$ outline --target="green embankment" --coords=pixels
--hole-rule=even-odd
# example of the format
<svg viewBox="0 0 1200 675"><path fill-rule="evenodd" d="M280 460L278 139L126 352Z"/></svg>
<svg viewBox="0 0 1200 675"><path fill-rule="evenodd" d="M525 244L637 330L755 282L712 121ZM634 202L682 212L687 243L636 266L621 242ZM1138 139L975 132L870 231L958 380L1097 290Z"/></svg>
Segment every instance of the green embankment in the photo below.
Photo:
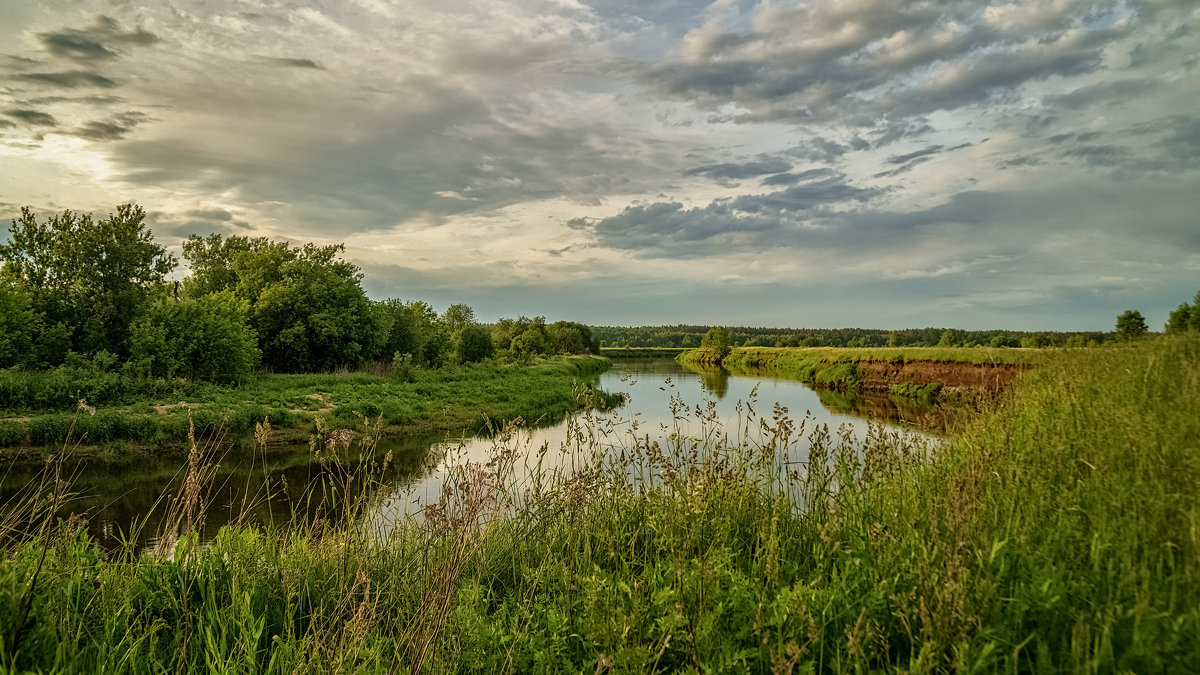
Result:
<svg viewBox="0 0 1200 675"><path fill-rule="evenodd" d="M608 368L608 359L594 356L554 357L534 364L483 364L435 370L415 370L410 381L387 375L356 372L326 374L275 374L251 376L235 387L189 382L176 383L171 388L146 391L114 374L110 381L75 381L61 374L0 371L0 447L60 447L63 443L99 446L112 443L179 450L189 431L189 416L200 436L222 433L246 439L258 422L268 419L279 437L293 436L304 443L317 415L331 428L359 427L361 418L382 416L385 432L424 434L445 431L478 430L486 424L521 416L530 421L555 418L578 406L577 383ZM614 397L597 393L601 405L616 404ZM78 405L79 392L91 395L82 411Z"/></svg>
<svg viewBox="0 0 1200 675"><path fill-rule="evenodd" d="M815 386L854 392L866 378L883 378L883 385L893 396L933 402L946 384L935 378L953 378L955 369L962 375L968 371L991 368L1004 369L1034 365L1045 358L1045 351L1025 349L914 347L886 348L796 348L736 347L722 359L718 353L707 349L688 350L676 358L683 364L704 367L723 367L733 373L764 371L799 380ZM940 372L920 373L920 364L935 364ZM995 378L979 377L977 373L965 379L978 380L968 385L986 383ZM881 382L871 382L878 387Z"/></svg>
<svg viewBox="0 0 1200 675"><path fill-rule="evenodd" d="M319 526L282 532L230 528L208 546L185 540L170 555L106 558L71 523L48 524L44 536L7 541L0 571L0 664L49 672L651 672L1198 672L1200 665L1200 379L1200 340L1157 340L1128 348L1056 353L1015 383L1013 395L925 459L908 441L877 428L854 454L826 431L808 430L813 471L782 474L770 459L793 439L793 427L771 418L765 440L690 452L686 434L674 438L686 446L664 456L655 446L633 445L607 470L598 468L564 484L537 481L495 494L477 479L425 519L381 541ZM494 499L513 510L483 519ZM630 462L654 471L629 473Z"/></svg>

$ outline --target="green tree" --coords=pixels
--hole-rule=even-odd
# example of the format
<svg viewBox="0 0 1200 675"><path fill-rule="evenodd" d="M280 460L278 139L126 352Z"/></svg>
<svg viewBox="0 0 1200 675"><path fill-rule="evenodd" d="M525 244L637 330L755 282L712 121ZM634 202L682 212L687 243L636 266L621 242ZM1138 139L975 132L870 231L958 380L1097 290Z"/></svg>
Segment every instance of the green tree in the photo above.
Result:
<svg viewBox="0 0 1200 675"><path fill-rule="evenodd" d="M964 340L962 332L955 329L945 329L941 334L940 338L936 346L941 347L952 347L961 345Z"/></svg>
<svg viewBox="0 0 1200 675"><path fill-rule="evenodd" d="M1168 321L1163 329L1169 334L1176 334L1191 331L1200 331L1200 292L1197 292L1193 306L1183 303L1175 310L1170 313Z"/></svg>
<svg viewBox="0 0 1200 675"><path fill-rule="evenodd" d="M123 204L105 219L95 222L90 215L66 211L51 216L39 224L31 208L23 208L19 219L12 221L10 242L0 245L0 259L9 271L29 289L32 295L32 306L48 326L61 325L66 329L71 346L77 351L91 353L105 350L127 356L129 330L142 305L160 290L167 274L175 268L176 259L153 240L152 232L145 226L145 210L133 204Z"/></svg>
<svg viewBox="0 0 1200 675"><path fill-rule="evenodd" d="M189 294L229 290L250 304L251 325L258 335L264 366L284 372L317 371L353 366L384 357L391 326L391 314L368 299L361 286L361 274L358 267L340 257L344 249L342 245L294 247L262 238L252 239L214 235L207 238L191 237L185 245L184 255L195 278L184 282Z"/></svg>
<svg viewBox="0 0 1200 675"><path fill-rule="evenodd" d="M453 343L454 355L459 362L465 363L481 361L492 356L494 352L494 346L491 332L486 328L476 323L471 323L460 328L454 335Z"/></svg>
<svg viewBox="0 0 1200 675"><path fill-rule="evenodd" d="M384 354L409 354L417 364L431 364L427 348L437 344L436 335L442 330L437 313L432 306L423 301L413 301L406 303L397 299L389 299L380 304L381 309L391 317L391 326L385 346L383 350ZM438 356L435 347L434 359Z"/></svg>
<svg viewBox="0 0 1200 675"><path fill-rule="evenodd" d="M574 354L599 353L599 341L593 335L590 327L576 322L564 321L558 321L546 327L546 333L550 344L549 348L551 352L561 354Z"/></svg>
<svg viewBox="0 0 1200 675"><path fill-rule="evenodd" d="M441 320L451 334L453 334L466 327L476 323L474 312L471 307L465 304L451 304L441 317Z"/></svg>
<svg viewBox="0 0 1200 675"><path fill-rule="evenodd" d="M704 335L701 341L701 347L712 351L716 353L720 362L727 357L732 350L731 341L731 337L729 329L723 326L715 326L710 328Z"/></svg>
<svg viewBox="0 0 1200 675"><path fill-rule="evenodd" d="M1136 310L1128 310L1117 317L1116 328L1116 336L1118 340L1123 342L1133 340L1143 336L1147 333L1148 329L1144 318L1140 312Z"/></svg>
<svg viewBox="0 0 1200 675"><path fill-rule="evenodd" d="M160 377L178 376L225 382L234 381L247 374L257 365L261 356L255 334L248 324L249 305L247 301L236 298L231 291L226 290L193 298L163 299L151 304L132 327L130 363L147 374Z"/></svg>
<svg viewBox="0 0 1200 675"><path fill-rule="evenodd" d="M7 274L0 273L0 368L30 364L33 356L35 340L40 331L41 320L33 308L32 295L21 283Z"/></svg>

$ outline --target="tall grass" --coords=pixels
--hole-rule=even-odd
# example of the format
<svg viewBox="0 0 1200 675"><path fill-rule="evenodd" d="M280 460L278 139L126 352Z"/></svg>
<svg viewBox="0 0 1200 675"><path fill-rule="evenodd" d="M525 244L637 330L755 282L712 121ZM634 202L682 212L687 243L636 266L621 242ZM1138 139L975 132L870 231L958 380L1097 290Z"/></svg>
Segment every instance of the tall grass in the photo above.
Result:
<svg viewBox="0 0 1200 675"><path fill-rule="evenodd" d="M185 532L158 554L103 556L77 525L49 521L41 531L6 542L0 568L0 661L9 667L58 672L573 672L718 671L787 673L860 671L1195 672L1200 664L1200 428L1200 340L1177 338L1121 349L1058 354L1024 376L1000 407L933 451L914 438L876 426L857 436L747 401L735 427L721 429L712 410L674 403L678 423L663 434L584 414L563 448L527 448L516 433L500 433L490 461L456 467L439 500L419 515L381 528L377 516L396 495L384 487L346 494L351 517L341 523L301 512L293 525L232 526L207 545ZM313 451L333 462L344 437L326 429L313 438ZM371 479L376 466L350 463L328 490Z"/></svg>

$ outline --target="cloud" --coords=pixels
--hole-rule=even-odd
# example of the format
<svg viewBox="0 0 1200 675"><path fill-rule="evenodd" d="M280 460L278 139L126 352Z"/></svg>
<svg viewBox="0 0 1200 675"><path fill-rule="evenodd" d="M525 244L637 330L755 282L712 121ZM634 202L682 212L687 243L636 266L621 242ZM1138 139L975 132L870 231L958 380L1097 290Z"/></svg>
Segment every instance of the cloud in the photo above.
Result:
<svg viewBox="0 0 1200 675"><path fill-rule="evenodd" d="M33 126L57 126L57 120L51 115L47 113L30 109L10 109L3 112L7 116L16 119Z"/></svg>
<svg viewBox="0 0 1200 675"><path fill-rule="evenodd" d="M102 121L89 121L69 133L93 141L113 141L122 139L140 124L149 119L144 113L136 112L128 112L113 116Z"/></svg>
<svg viewBox="0 0 1200 675"><path fill-rule="evenodd" d="M94 71L73 70L75 71L24 73L16 75L13 79L65 88L82 88L86 87L111 88L117 86L117 82Z"/></svg>
<svg viewBox="0 0 1200 675"><path fill-rule="evenodd" d="M376 287L409 297L476 299L530 313L582 306L580 318L635 316L627 298L655 299L670 285L677 320L778 322L783 314L861 324L916 316L1011 321L1083 320L1079 303L1166 297L1195 262L1200 117L1194 114L1200 28L1191 3L1101 0L933 0L917 3L859 0L521 2L450 4L418 0L308 3L177 0L166 4L77 0L69 10L45 6L0 25L10 55L0 57L0 111L28 111L34 118L0 114L0 165L7 198L45 208L111 208L112 195L139 199L155 216L156 232L225 231L348 244ZM1123 290L1097 286L1100 276L1130 280ZM715 283L731 269L740 279Z"/></svg>
<svg viewBox="0 0 1200 675"><path fill-rule="evenodd" d="M702 175L714 179L743 180L767 174L779 173L789 170L792 166L791 162L778 157L760 156L754 160L743 162L728 162L701 166L686 171L683 175Z"/></svg>
<svg viewBox="0 0 1200 675"><path fill-rule="evenodd" d="M642 71L641 81L666 97L683 99L713 110L733 101L746 110L737 120L817 122L862 117L864 122L953 110L1015 93L1022 86L1055 76L1080 75L1099 68L1104 47L1124 34L1120 22L1107 29L1077 27L1096 13L1090 2L1063 2L1047 8L1023 4L986 7L983 17L973 2L894 3L883 0L864 0L854 3L809 3L793 8L766 6L755 13L750 30L726 30L707 25L688 34L681 57L666 63L649 65Z"/></svg>
<svg viewBox="0 0 1200 675"><path fill-rule="evenodd" d="M312 59L306 58L272 57L263 56L256 56L256 61L268 65L283 67L317 69L323 69L321 65Z"/></svg>
<svg viewBox="0 0 1200 675"><path fill-rule="evenodd" d="M598 220L574 219L569 223L571 227L592 232L603 246L634 251L645 257L669 257L685 259L711 255L735 246L738 250L802 244L821 247L829 244L831 238L817 227L837 209L859 205L881 194L879 189L859 187L846 183L843 176L826 174L826 177L775 192L717 200L702 207L685 208L680 202L659 202L627 207L619 214Z"/></svg>
<svg viewBox="0 0 1200 675"><path fill-rule="evenodd" d="M45 48L52 54L56 56L85 63L116 58L119 54L118 46L143 46L153 44L159 40L157 36L142 29L124 31L115 20L106 16L98 16L92 26L80 29L67 29L39 34L39 38Z"/></svg>
<svg viewBox="0 0 1200 675"><path fill-rule="evenodd" d="M770 176L762 180L763 186L787 186L794 185L803 181L840 176L844 178L844 174L841 174L830 168L816 168L794 173L782 173Z"/></svg>

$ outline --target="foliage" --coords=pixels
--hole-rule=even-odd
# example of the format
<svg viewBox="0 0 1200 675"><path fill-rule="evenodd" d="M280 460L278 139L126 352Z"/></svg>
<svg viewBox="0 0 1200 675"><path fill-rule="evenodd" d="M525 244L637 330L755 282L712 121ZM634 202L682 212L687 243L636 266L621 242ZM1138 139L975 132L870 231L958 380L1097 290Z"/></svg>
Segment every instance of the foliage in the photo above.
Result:
<svg viewBox="0 0 1200 675"><path fill-rule="evenodd" d="M1118 341L1124 342L1136 339L1142 337L1147 333L1148 329L1144 318L1140 312L1135 310L1128 310L1117 317L1116 328L1115 334Z"/></svg>
<svg viewBox="0 0 1200 675"><path fill-rule="evenodd" d="M448 331L453 334L468 326L476 324L474 312L470 307L464 304L452 304L446 310L441 317L441 321Z"/></svg>
<svg viewBox="0 0 1200 675"><path fill-rule="evenodd" d="M1192 331L1200 331L1200 292L1197 293L1193 304L1182 303L1177 309L1172 311L1164 328L1166 334L1177 334Z"/></svg>
<svg viewBox="0 0 1200 675"><path fill-rule="evenodd" d="M69 327L67 338L71 349L88 353L104 350L123 356L128 353L128 335L131 324L140 308L161 285L175 265L176 259L153 240L152 233L145 226L145 213L141 207L125 203L103 220L93 221L91 215L65 211L39 222L31 208L23 208L19 219L12 221L10 242L0 245L0 259L4 264L6 272L26 287L32 296L32 307L45 325Z"/></svg>
<svg viewBox="0 0 1200 675"><path fill-rule="evenodd" d="M41 321L32 306L32 296L24 286L6 275L0 273L0 368L28 364L33 356L35 340L38 335Z"/></svg>
<svg viewBox="0 0 1200 675"><path fill-rule="evenodd" d="M172 378L176 376L226 382L235 381L249 373L260 359L255 334L248 324L248 302L235 297L230 290L176 300L164 299L151 304L143 315L134 325L131 338L131 360L143 373L155 377Z"/></svg>
<svg viewBox="0 0 1200 675"><path fill-rule="evenodd" d="M515 319L502 318L494 325L492 330L494 347L498 350L506 351L515 355L527 357L533 355L550 353L551 343L546 328L544 316L531 319L522 315Z"/></svg>
<svg viewBox="0 0 1200 675"><path fill-rule="evenodd" d="M436 311L426 302L417 300L406 303L397 299L388 299L379 305L391 318L391 328L384 349L385 353L409 354L415 362L428 365L439 363L442 359L441 350L444 341L439 334L444 332Z"/></svg>
<svg viewBox="0 0 1200 675"><path fill-rule="evenodd" d="M720 363L724 358L728 356L731 350L731 339L729 330L721 326L717 326L709 329L704 335L701 341L701 348L713 352L716 356L717 363Z"/></svg>
<svg viewBox="0 0 1200 675"><path fill-rule="evenodd" d="M260 342L263 364L272 369L284 372L331 370L340 367L350 367L384 356L390 327L390 315L370 301L361 287L361 273L356 266L338 257L344 246L317 246L309 243L299 248L261 238L227 237L215 234L203 239L193 235L184 246L184 255L193 273L187 284L189 296L228 290L249 303L251 322Z"/></svg>
<svg viewBox="0 0 1200 675"><path fill-rule="evenodd" d="M494 347L491 332L486 328L476 323L469 323L461 327L454 333L453 344L454 357L461 363L477 362L491 357L494 352Z"/></svg>

